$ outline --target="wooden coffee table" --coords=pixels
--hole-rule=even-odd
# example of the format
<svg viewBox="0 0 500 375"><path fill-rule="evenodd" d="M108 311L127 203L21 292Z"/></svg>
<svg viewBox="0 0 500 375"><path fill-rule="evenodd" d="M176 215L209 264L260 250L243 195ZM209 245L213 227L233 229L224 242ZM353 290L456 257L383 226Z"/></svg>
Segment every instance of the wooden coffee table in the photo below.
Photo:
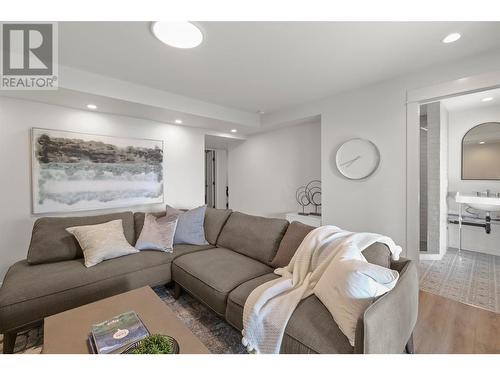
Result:
<svg viewBox="0 0 500 375"><path fill-rule="evenodd" d="M44 340L42 354L89 354L88 337L92 324L98 323L124 312L135 311L151 333L156 333L170 335L178 341L181 354L209 354L208 350L190 330L178 319L174 313L155 293L150 287L143 287L70 310L45 318L44 323Z"/></svg>

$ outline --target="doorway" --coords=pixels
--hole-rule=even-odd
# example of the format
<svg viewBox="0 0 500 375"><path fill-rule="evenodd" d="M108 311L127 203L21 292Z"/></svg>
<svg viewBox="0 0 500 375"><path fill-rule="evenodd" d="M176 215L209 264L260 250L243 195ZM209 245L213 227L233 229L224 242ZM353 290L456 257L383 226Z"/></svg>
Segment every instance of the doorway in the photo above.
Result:
<svg viewBox="0 0 500 375"><path fill-rule="evenodd" d="M216 154L215 150L205 150L205 204L209 207L216 208Z"/></svg>
<svg viewBox="0 0 500 375"><path fill-rule="evenodd" d="M208 207L220 209L225 209L229 208L228 164L228 142L226 138L217 136L205 135L205 203Z"/></svg>
<svg viewBox="0 0 500 375"><path fill-rule="evenodd" d="M416 254L419 266L420 289L471 305L500 313L500 281L498 277L500 270L500 207L491 208L491 201L496 199L500 204L500 171L496 168L500 163L500 90L495 86L479 87L482 81L476 87L472 86L462 92L453 92L453 84L448 92L441 86L438 91L441 95L433 99L431 87L427 97L422 95L419 100L407 103L407 153L407 245L409 253ZM490 205L482 206L478 199L488 198ZM491 80L500 82L500 74ZM470 161L466 154L469 149ZM498 162L491 162L494 157Z"/></svg>

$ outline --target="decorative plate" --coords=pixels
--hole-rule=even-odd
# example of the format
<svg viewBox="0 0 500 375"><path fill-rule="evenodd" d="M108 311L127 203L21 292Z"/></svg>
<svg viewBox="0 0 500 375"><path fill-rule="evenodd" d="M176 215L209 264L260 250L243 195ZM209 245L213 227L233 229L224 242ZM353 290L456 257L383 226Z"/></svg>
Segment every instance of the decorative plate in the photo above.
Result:
<svg viewBox="0 0 500 375"><path fill-rule="evenodd" d="M376 145L368 140L356 138L347 141L340 146L336 154L336 164L337 168L342 175L349 179L358 180L366 178L373 174L379 166L380 160L380 154Z"/></svg>

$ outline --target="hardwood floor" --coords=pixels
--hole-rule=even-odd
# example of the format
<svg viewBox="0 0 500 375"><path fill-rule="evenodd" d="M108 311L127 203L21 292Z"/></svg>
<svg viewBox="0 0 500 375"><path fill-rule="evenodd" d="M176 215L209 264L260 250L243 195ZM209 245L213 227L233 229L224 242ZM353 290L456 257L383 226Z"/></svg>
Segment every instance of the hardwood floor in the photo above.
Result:
<svg viewBox="0 0 500 375"><path fill-rule="evenodd" d="M439 354L494 353L500 353L500 314L467 305L460 302L426 292L420 291L419 316L414 333L415 353L420 354ZM41 352L41 347L39 341L43 330L37 333L34 329L31 333L25 335L24 340L29 345L39 345L21 352L32 354ZM2 338L0 334L0 354L2 345ZM207 330L211 329L207 326Z"/></svg>
<svg viewBox="0 0 500 375"><path fill-rule="evenodd" d="M414 334L415 352L421 354L430 353L440 354L445 353L455 354L476 353L500 353L500 314L467 305L459 302L426 292L420 291L419 316Z"/></svg>

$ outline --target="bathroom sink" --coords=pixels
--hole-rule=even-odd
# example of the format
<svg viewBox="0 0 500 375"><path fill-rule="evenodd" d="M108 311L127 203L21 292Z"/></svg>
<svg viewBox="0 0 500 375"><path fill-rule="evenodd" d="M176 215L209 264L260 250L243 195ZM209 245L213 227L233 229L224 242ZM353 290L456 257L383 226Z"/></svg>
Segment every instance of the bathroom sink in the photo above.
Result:
<svg viewBox="0 0 500 375"><path fill-rule="evenodd" d="M466 204L471 207L475 209L491 212L496 211L500 211L500 198L496 197L479 196L471 194L465 194L457 192L455 199L457 203L461 203Z"/></svg>

